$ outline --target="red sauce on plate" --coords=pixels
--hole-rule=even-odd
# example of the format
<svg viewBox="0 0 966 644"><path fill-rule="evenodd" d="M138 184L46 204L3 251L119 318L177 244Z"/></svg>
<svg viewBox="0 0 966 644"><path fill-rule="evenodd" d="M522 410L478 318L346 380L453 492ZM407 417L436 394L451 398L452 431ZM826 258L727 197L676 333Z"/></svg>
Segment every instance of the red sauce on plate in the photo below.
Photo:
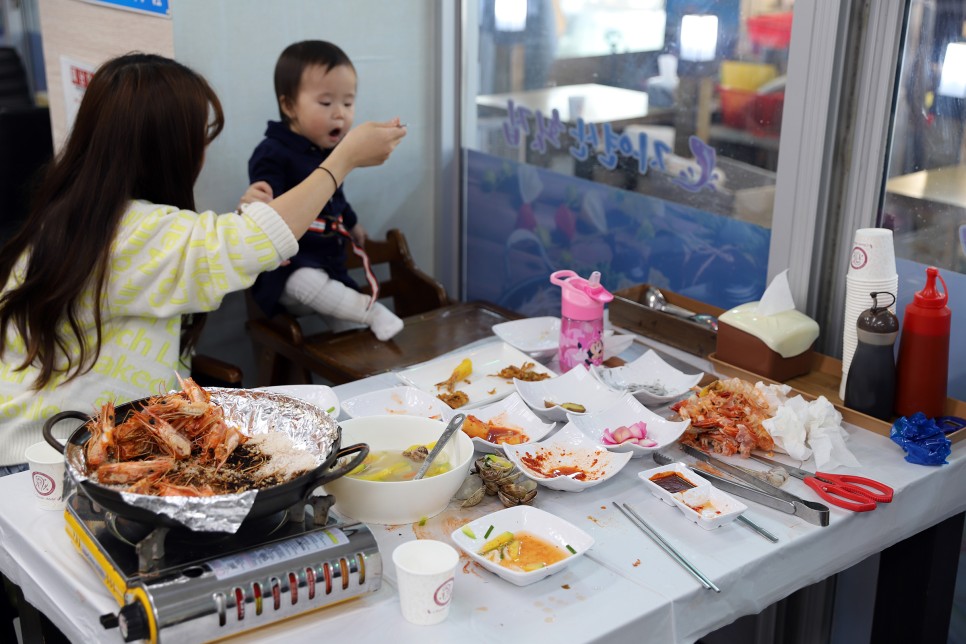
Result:
<svg viewBox="0 0 966 644"><path fill-rule="evenodd" d="M551 455L545 452L540 452L533 454L527 452L520 459L522 463L532 470L546 477L551 478L562 476L569 476L577 480L584 481L588 479L588 472L580 468L573 466L568 466L555 463L549 463Z"/></svg>

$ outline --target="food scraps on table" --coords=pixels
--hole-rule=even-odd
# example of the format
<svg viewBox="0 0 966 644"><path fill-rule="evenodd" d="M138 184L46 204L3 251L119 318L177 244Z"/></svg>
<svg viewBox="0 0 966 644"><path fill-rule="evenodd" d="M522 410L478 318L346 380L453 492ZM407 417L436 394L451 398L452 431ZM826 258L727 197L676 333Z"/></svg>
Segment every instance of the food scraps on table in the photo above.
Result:
<svg viewBox="0 0 966 644"><path fill-rule="evenodd" d="M503 418L503 414L489 420L483 421L474 415L468 414L462 426L462 431L472 438L479 438L485 441L496 444L521 444L527 442L529 438L521 428L509 426Z"/></svg>
<svg viewBox="0 0 966 644"><path fill-rule="evenodd" d="M659 444L654 440L647 437L646 424L643 420L626 426L620 426L612 431L608 428L603 431L601 440L604 445L620 445L626 443L631 443L643 447L655 447Z"/></svg>
<svg viewBox="0 0 966 644"><path fill-rule="evenodd" d="M496 374L490 374L491 376L503 378L509 380L515 378L524 381L532 382L546 379L550 377L549 373L533 371L536 366L534 362L525 362L519 367L512 365L505 367Z"/></svg>
<svg viewBox="0 0 966 644"><path fill-rule="evenodd" d="M439 389L449 392L453 392L458 382L468 379L473 370L473 365L471 360L467 358L461 361L453 371L448 379L434 385Z"/></svg>
<svg viewBox="0 0 966 644"><path fill-rule="evenodd" d="M464 392L460 390L457 390L451 393L442 393L437 395L437 398L444 402L451 408L456 409L466 405L469 401L469 396Z"/></svg>
<svg viewBox="0 0 966 644"><path fill-rule="evenodd" d="M414 445L402 451L396 450L385 450L371 451L359 466L347 474L348 477L370 481L395 482L411 480L417 473L421 464L427 457L435 443L430 443L426 445ZM452 468L445 454L441 453L426 472L423 478L429 478L447 472Z"/></svg>
<svg viewBox="0 0 966 644"><path fill-rule="evenodd" d="M280 484L316 467L315 457L295 445L289 436L278 432L271 432L250 437L225 421L223 408L210 402L210 394L190 378L182 379L178 376L183 391L148 398L139 410L132 411L117 425L114 402L106 403L86 427L91 434L85 445L86 474L99 484L125 486L125 491L144 495L196 497L228 494Z"/></svg>
<svg viewBox="0 0 966 644"><path fill-rule="evenodd" d="M586 406L572 402L557 403L550 400L545 400L544 402L545 408L551 408L555 406L559 406L568 411L576 413L586 413Z"/></svg>
<svg viewBox="0 0 966 644"><path fill-rule="evenodd" d="M774 439L761 423L771 416L770 406L761 393L752 384L737 378L725 380L716 380L686 399L672 405L671 409L692 422L680 441L703 451L731 455L737 454L747 459L755 448L770 453L775 447Z"/></svg>
<svg viewBox="0 0 966 644"><path fill-rule="evenodd" d="M478 553L488 560L510 570L518 572L529 572L536 571L563 560L576 552L569 544L568 550L564 550L546 540L525 531L519 531L515 533L506 531L500 534L484 544Z"/></svg>

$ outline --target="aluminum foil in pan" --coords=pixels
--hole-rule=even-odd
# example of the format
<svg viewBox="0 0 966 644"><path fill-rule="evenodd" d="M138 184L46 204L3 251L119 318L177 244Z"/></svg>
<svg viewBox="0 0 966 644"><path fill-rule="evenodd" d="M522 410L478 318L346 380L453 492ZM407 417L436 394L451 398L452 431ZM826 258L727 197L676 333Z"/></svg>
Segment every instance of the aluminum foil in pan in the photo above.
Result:
<svg viewBox="0 0 966 644"><path fill-rule="evenodd" d="M323 410L315 405L286 395L263 391L236 389L208 388L212 403L222 407L226 422L237 426L249 436L272 432L280 432L288 435L296 446L313 455L317 467L324 463L339 438L339 427L336 421ZM122 499L130 505L169 517L196 532L236 532L248 514L257 497L258 489L241 493L204 497L155 496L120 492ZM83 448L67 456L71 475L79 482L89 478L84 474L86 466L83 462Z"/></svg>

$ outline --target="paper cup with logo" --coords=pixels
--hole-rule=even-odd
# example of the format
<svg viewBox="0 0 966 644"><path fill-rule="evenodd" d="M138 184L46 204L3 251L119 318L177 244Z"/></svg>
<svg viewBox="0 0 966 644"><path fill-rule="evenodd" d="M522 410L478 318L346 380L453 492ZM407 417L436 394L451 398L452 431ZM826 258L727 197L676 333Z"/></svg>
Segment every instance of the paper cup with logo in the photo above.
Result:
<svg viewBox="0 0 966 644"><path fill-rule="evenodd" d="M35 494L45 509L58 510L63 508L63 491L65 472L65 462L64 455L45 442L37 442L26 449L25 456L28 463L31 480L31 484Z"/></svg>
<svg viewBox="0 0 966 644"><path fill-rule="evenodd" d="M849 276L864 280L876 280L889 279L896 275L895 255L892 230L884 228L864 228L856 230L852 249L849 260Z"/></svg>
<svg viewBox="0 0 966 644"><path fill-rule="evenodd" d="M427 625L439 623L447 617L453 590L456 569L459 561L459 554L453 547L440 541L430 540L416 540L398 546L393 552L392 558L395 565L402 614L405 619L413 624Z"/></svg>

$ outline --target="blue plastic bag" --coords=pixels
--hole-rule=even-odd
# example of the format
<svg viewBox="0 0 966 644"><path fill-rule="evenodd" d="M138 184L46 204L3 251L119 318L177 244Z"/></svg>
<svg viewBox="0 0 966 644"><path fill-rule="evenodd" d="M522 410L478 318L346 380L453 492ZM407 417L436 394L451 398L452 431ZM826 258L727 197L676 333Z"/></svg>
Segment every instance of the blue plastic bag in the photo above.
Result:
<svg viewBox="0 0 966 644"><path fill-rule="evenodd" d="M920 411L911 416L899 418L891 428L890 436L893 441L905 450L907 454L905 460L911 463L923 465L942 465L947 463L946 459L951 452L951 442L934 420L928 418Z"/></svg>

